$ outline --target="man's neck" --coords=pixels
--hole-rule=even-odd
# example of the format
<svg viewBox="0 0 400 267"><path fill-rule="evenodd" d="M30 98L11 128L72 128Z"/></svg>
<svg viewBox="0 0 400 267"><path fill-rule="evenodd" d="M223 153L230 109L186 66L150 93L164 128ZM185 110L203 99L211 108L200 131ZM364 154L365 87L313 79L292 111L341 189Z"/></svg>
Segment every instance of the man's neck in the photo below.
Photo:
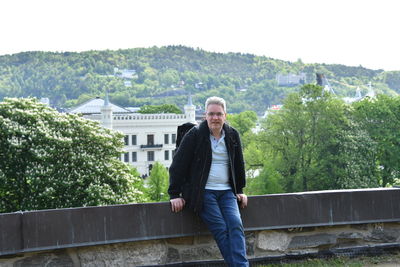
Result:
<svg viewBox="0 0 400 267"><path fill-rule="evenodd" d="M218 140L221 138L222 134L222 129L218 130L210 131L212 136L213 136Z"/></svg>

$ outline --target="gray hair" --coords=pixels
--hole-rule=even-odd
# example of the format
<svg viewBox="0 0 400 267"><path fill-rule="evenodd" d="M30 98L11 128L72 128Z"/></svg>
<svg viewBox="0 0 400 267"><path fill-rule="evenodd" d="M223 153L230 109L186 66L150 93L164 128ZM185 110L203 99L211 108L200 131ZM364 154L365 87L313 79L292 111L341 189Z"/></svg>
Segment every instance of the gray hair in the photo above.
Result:
<svg viewBox="0 0 400 267"><path fill-rule="evenodd" d="M213 104L220 105L223 109L226 114L226 103L224 99L220 97L215 96L211 96L213 97L210 97L206 100L205 105L205 110L207 110L207 107L211 104Z"/></svg>

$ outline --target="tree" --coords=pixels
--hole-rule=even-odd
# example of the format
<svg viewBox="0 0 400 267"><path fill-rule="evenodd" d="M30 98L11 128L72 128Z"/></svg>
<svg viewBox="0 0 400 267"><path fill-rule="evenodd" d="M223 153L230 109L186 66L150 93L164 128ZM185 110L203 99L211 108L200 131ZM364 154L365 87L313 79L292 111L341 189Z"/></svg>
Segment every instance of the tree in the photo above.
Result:
<svg viewBox="0 0 400 267"><path fill-rule="evenodd" d="M239 133L242 136L247 132L251 131L256 125L257 119L257 114L253 111L245 111L238 114L228 114L227 116L227 120L231 126L235 128Z"/></svg>
<svg viewBox="0 0 400 267"><path fill-rule="evenodd" d="M123 148L122 134L103 128L96 122L84 119L76 115L59 113L33 99L16 99L6 98L0 105L0 212L9 212L21 210L31 210L104 205L122 203L141 202L143 193L135 188L140 178L134 176L132 168L119 160Z"/></svg>
<svg viewBox="0 0 400 267"><path fill-rule="evenodd" d="M167 113L171 113L180 114L183 112L174 104L163 104L161 105L148 105L142 106L138 112L144 114L152 114Z"/></svg>
<svg viewBox="0 0 400 267"><path fill-rule="evenodd" d="M282 110L268 117L263 130L260 134L263 146L260 151L265 151L265 159L272 158L273 165L284 179L281 184L286 192L365 187L377 186L376 178L374 174L376 169L374 162L375 157L374 150L374 143L364 131L351 121L349 108L342 101L323 91L320 86L308 84L302 87L300 93L292 94L286 98Z"/></svg>
<svg viewBox="0 0 400 267"><path fill-rule="evenodd" d="M161 84L166 87L168 87L175 86L179 81L179 75L178 71L170 69L167 69L165 72L161 73L159 78L160 84Z"/></svg>
<svg viewBox="0 0 400 267"><path fill-rule="evenodd" d="M283 179L281 175L272 164L267 161L264 166L256 177L247 179L248 184L245 189L246 194L251 195L258 195L267 194L282 193L284 192L283 188L281 184Z"/></svg>
<svg viewBox="0 0 400 267"><path fill-rule="evenodd" d="M335 160L337 179L336 183L338 188L348 189L355 188L370 188L379 186L379 179L377 161L377 143L373 140L365 129L358 123L352 120L349 124L347 129L344 130L338 138L340 146L339 147L338 155Z"/></svg>
<svg viewBox="0 0 400 267"><path fill-rule="evenodd" d="M214 53L182 46L169 46L165 47L140 48L111 51L89 51L77 53L67 52L62 53L46 52L27 52L0 56L0 100L4 97L48 97L53 105L64 108L70 107L83 93L94 97L102 96L107 88L114 104L125 106L140 106L144 104L161 104L159 98L155 96L171 90L171 86L191 92L196 105L200 105L209 95L218 95L224 97L230 105L228 110L237 113L246 110L254 110L260 115L271 105L280 103L291 92L297 91L300 87L282 87L277 85L276 73L306 73L308 82L313 81L316 72L324 73L335 87L335 92L345 96L354 91L355 87L373 80L376 90L394 93L399 91L399 72L385 72L381 70L370 70L360 67L348 67L343 65L305 64L299 60L295 63L265 57L236 53ZM126 87L125 80L114 73L114 68L135 70L136 74L129 78L130 86ZM162 103L178 103L181 93L169 97Z"/></svg>
<svg viewBox="0 0 400 267"><path fill-rule="evenodd" d="M353 104L354 108L354 115L355 119L363 128L377 145L377 163L380 168L379 172L382 186L393 184L394 178L398 177L400 170L400 117L399 113L400 109L400 97L391 97L384 95L378 95L376 99L363 99L365 100Z"/></svg>
<svg viewBox="0 0 400 267"><path fill-rule="evenodd" d="M400 71L387 71L389 72L385 72L383 76L384 76L384 80L387 85L392 89L396 90L398 93L400 90Z"/></svg>
<svg viewBox="0 0 400 267"><path fill-rule="evenodd" d="M167 192L169 183L168 179L169 175L167 170L161 163L157 162L153 165L153 166L150 174L148 183L147 194L152 201L165 201L169 199L168 193Z"/></svg>
<svg viewBox="0 0 400 267"><path fill-rule="evenodd" d="M241 140L242 144L244 150L250 142L255 139L255 135L252 130L255 128L257 120L258 120L257 114L253 111L245 111L238 114L229 114L227 115L227 119L228 123L238 131L241 137Z"/></svg>

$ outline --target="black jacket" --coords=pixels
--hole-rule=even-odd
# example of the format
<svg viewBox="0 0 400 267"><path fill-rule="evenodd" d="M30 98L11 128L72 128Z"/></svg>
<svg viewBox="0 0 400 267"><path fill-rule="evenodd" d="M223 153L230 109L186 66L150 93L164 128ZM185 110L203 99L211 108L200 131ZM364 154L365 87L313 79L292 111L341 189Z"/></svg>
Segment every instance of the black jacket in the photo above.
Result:
<svg viewBox="0 0 400 267"><path fill-rule="evenodd" d="M209 174L211 166L212 156L210 136L210 131L207 124L207 121L203 121L198 127L193 127L184 137L174 156L173 161L169 169L170 181L170 185L168 191L171 199L182 197L186 200L186 205L197 211L201 210L204 190ZM245 171L241 143L239 135L236 130L225 123L223 127L225 134L225 143L227 147L229 162L229 179L231 187L235 194L242 193L245 186Z"/></svg>

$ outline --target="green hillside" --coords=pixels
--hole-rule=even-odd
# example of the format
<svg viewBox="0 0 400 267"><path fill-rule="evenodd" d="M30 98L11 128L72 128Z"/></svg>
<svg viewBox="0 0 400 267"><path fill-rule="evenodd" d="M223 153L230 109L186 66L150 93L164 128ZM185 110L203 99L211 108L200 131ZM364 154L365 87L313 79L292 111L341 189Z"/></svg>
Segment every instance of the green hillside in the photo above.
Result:
<svg viewBox="0 0 400 267"><path fill-rule="evenodd" d="M48 97L54 106L68 108L96 96L104 96L106 89L110 94L111 101L122 106L136 106L174 103L181 107L186 102L187 96L191 92L195 104L202 105L209 95L218 95L227 99L230 112L239 112L245 110L254 110L261 114L269 105L279 104L287 93L299 90L300 85L290 87L278 86L275 74L306 73L306 83L315 83L315 72L324 73L337 94L341 96L353 96L358 85L366 94L369 81L378 93L393 94L400 92L400 71L392 72L340 65L314 64L305 64L300 61L291 62L248 54L234 53L214 53L182 46L170 46L166 47L139 48L113 51L90 51L78 53L29 52L0 56L0 100L4 97Z"/></svg>

